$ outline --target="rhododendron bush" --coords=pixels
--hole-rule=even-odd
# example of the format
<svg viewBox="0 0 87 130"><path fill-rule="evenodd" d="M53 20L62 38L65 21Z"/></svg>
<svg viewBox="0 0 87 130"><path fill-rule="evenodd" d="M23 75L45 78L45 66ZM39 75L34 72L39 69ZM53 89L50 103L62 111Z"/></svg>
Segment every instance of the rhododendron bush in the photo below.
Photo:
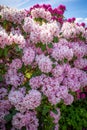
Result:
<svg viewBox="0 0 87 130"><path fill-rule="evenodd" d="M66 10L65 6L61 5L54 9L49 5L36 5L28 10L19 10L11 8L4 6L0 6L0 129L3 130L56 130L60 129L59 123L58 123L61 118L61 105L71 105L76 98L76 92L79 90L83 90L87 83L87 72L86 74L87 66L87 30L83 24L79 24L75 23L75 19L74 18L66 20L63 15L65 10Z"/></svg>

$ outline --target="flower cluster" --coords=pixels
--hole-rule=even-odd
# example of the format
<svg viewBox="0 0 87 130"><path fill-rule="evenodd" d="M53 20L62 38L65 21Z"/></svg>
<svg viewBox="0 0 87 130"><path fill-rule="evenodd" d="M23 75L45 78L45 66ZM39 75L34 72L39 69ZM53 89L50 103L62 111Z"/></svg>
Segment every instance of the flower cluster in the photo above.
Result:
<svg viewBox="0 0 87 130"><path fill-rule="evenodd" d="M63 25L61 30L62 36L66 38L67 39L71 38L75 38L75 39L79 37L81 34L81 37L85 37L85 28L83 26L79 26L75 23L73 23L65 22Z"/></svg>
<svg viewBox="0 0 87 130"><path fill-rule="evenodd" d="M63 22L63 16L64 12L66 9L67 8L63 5L61 5L54 9L50 6L52 5L47 4L49 5L42 4L44 5L35 4L37 5L35 5L31 8L29 9L31 10L27 11L33 18L39 18L39 17L43 18L48 21L52 19L53 20L55 20L61 23Z"/></svg>
<svg viewBox="0 0 87 130"><path fill-rule="evenodd" d="M40 42L44 43L42 44L47 44L53 41L54 36L57 36L57 38L60 30L60 24L55 21L52 21L47 23L43 23L41 27L38 23L36 25L36 22L32 19L28 17L27 16L24 20L24 23L23 28L25 32L29 33L30 37L30 41L35 44L35 43Z"/></svg>
<svg viewBox="0 0 87 130"><path fill-rule="evenodd" d="M61 115L61 105L71 105L74 101L74 95L76 99L77 91L84 89L87 84L87 30L84 24L79 24L75 23L75 18L65 20L63 15L66 8L65 6L61 5L54 9L49 5L38 5L38 4L27 10L21 10L21 11L4 6L0 6L0 129L3 130L9 129L14 130L18 129L19 130L25 129L28 130L40 130L42 129L47 130L52 129L56 130L60 129L59 122Z"/></svg>
<svg viewBox="0 0 87 130"><path fill-rule="evenodd" d="M12 124L14 128L18 129L20 129L18 130L23 129L21 128L25 126L27 130L30 130L28 129L33 130L37 130L39 124L38 123L38 119L36 117L35 112L28 112L24 114L18 113L17 114L13 116Z"/></svg>
<svg viewBox="0 0 87 130"><path fill-rule="evenodd" d="M6 44L10 43L8 41L8 35L2 26L0 26L0 48L4 48Z"/></svg>
<svg viewBox="0 0 87 130"><path fill-rule="evenodd" d="M13 22L20 24L21 24L22 20L26 17L27 14L25 10L20 10L20 11L16 9L12 8L10 8L5 6L1 9L0 13L0 17L1 16L3 20L5 20Z"/></svg>
<svg viewBox="0 0 87 130"><path fill-rule="evenodd" d="M39 18L40 17L48 21L52 20L51 19L51 13L49 11L45 11L45 9L43 8L36 8L32 10L31 11L31 15L33 19L35 18Z"/></svg>
<svg viewBox="0 0 87 130"><path fill-rule="evenodd" d="M52 69L52 62L49 57L46 57L46 56L42 54L42 55L37 56L36 59L39 69L43 72L46 73L50 72Z"/></svg>
<svg viewBox="0 0 87 130"><path fill-rule="evenodd" d="M9 93L8 98L8 99L12 105L16 107L16 109L23 113L24 112L28 110L30 110L34 109L40 105L41 101L41 93L37 90L32 90L34 89L30 90L28 94L24 95L23 92L22 92L19 90L13 90Z"/></svg>
<svg viewBox="0 0 87 130"><path fill-rule="evenodd" d="M35 53L33 49L30 47L29 48L25 48L23 52L24 54L22 57L22 61L23 61L25 65L29 65L33 62L35 57Z"/></svg>

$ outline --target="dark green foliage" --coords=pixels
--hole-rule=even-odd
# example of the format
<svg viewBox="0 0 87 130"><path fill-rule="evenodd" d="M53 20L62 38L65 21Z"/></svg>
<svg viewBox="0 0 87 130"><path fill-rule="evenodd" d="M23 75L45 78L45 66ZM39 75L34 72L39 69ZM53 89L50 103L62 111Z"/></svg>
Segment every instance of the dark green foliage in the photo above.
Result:
<svg viewBox="0 0 87 130"><path fill-rule="evenodd" d="M53 42L56 43L59 41L58 38L59 37L54 37Z"/></svg>
<svg viewBox="0 0 87 130"><path fill-rule="evenodd" d="M51 43L49 43L48 46L49 48L53 48L53 44Z"/></svg>
<svg viewBox="0 0 87 130"><path fill-rule="evenodd" d="M42 42L40 42L36 44L36 48L40 47L42 51L45 51L46 49L46 44L40 43Z"/></svg>
<svg viewBox="0 0 87 130"><path fill-rule="evenodd" d="M39 120L39 126L38 130L53 130L54 126L55 126L53 122L53 118L50 117L50 111L54 109L53 107L48 101L47 97L43 95L43 97L42 102L40 106L36 108L37 112L37 116ZM44 106L44 104L45 104L45 105Z"/></svg>
<svg viewBox="0 0 87 130"><path fill-rule="evenodd" d="M59 122L60 126L60 129L58 130L82 130L82 128L87 128L87 100L81 100L83 99L75 101L72 105L68 106L70 105L67 106L63 105L61 107L61 118Z"/></svg>
<svg viewBox="0 0 87 130"><path fill-rule="evenodd" d="M18 111L13 108L11 108L10 112L7 116L6 114L4 118L6 121L6 122L10 122L11 121L13 116L17 113L17 112Z"/></svg>

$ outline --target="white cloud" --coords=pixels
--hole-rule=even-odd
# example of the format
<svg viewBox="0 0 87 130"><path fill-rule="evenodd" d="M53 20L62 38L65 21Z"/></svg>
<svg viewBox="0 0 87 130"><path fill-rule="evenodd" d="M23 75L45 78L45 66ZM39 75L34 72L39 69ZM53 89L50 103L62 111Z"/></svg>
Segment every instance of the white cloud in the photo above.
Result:
<svg viewBox="0 0 87 130"><path fill-rule="evenodd" d="M84 22L87 26L87 18L76 18L76 22L80 23Z"/></svg>

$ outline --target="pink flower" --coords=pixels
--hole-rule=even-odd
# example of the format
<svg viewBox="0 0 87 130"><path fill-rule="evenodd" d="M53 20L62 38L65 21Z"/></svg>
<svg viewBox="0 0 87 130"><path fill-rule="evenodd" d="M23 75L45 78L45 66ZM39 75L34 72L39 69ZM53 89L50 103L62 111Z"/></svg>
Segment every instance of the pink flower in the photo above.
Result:
<svg viewBox="0 0 87 130"><path fill-rule="evenodd" d="M52 55L53 58L57 61L64 60L65 57L68 61L72 59L73 57L73 50L68 47L69 46L63 45L58 45L58 46L53 48Z"/></svg>
<svg viewBox="0 0 87 130"><path fill-rule="evenodd" d="M80 58L80 59L75 60L74 64L75 66L76 67L80 69L84 69L87 65L87 59Z"/></svg>
<svg viewBox="0 0 87 130"><path fill-rule="evenodd" d="M50 116L54 118L54 123L57 124L60 118L60 109L58 107L56 110L58 114L56 114L52 111L50 111Z"/></svg>
<svg viewBox="0 0 87 130"><path fill-rule="evenodd" d="M51 19L51 14L48 10L47 12L44 8L35 8L31 10L31 14L32 18L42 18L48 21L52 20Z"/></svg>
<svg viewBox="0 0 87 130"><path fill-rule="evenodd" d="M24 96L20 91L14 90L16 91L10 91L9 96L8 94L8 98L11 103L11 104L15 106L17 104L18 104L23 101Z"/></svg>
<svg viewBox="0 0 87 130"><path fill-rule="evenodd" d="M49 73L52 69L52 62L50 58L42 54L42 55L37 56L36 60L38 63L39 68L42 72L47 73Z"/></svg>
<svg viewBox="0 0 87 130"><path fill-rule="evenodd" d="M9 69L7 73L5 75L6 84L10 85L8 84L10 84L15 87L17 88L19 86L23 83L24 79L24 75L21 73L16 73L18 72L14 69Z"/></svg>
<svg viewBox="0 0 87 130"><path fill-rule="evenodd" d="M66 98L64 100L65 105L71 105L74 100L74 97L70 94L68 94Z"/></svg>
<svg viewBox="0 0 87 130"><path fill-rule="evenodd" d="M0 25L0 48L4 48L8 43L9 45L9 40L8 35L4 29L4 27L3 29Z"/></svg>
<svg viewBox="0 0 87 130"><path fill-rule="evenodd" d="M26 95L23 100L23 104L27 110L31 109L35 109L37 107L41 104L41 93L37 90L33 90L33 89L29 91L29 94L26 94Z"/></svg>
<svg viewBox="0 0 87 130"><path fill-rule="evenodd" d="M30 47L29 48L25 48L23 52L24 54L22 57L22 61L23 61L25 65L29 65L33 62L35 57L35 53L33 49Z"/></svg>
<svg viewBox="0 0 87 130"><path fill-rule="evenodd" d="M87 54L87 50L86 52L87 48L87 46L85 44L81 45L78 44L80 43L74 42L76 43L72 43L72 49L74 53L74 54L77 58L81 58Z"/></svg>
<svg viewBox="0 0 87 130"><path fill-rule="evenodd" d="M21 24L22 20L26 17L26 11L24 10L19 10L12 8L6 7L6 6L2 8L0 14L4 20L6 20L16 23Z"/></svg>
<svg viewBox="0 0 87 130"><path fill-rule="evenodd" d="M10 110L12 106L9 100L0 100L0 111L1 111L5 112L6 110L6 112Z"/></svg>
<svg viewBox="0 0 87 130"><path fill-rule="evenodd" d="M61 77L59 76L63 75L64 69L64 67L60 65L57 65L52 71L52 75L55 77Z"/></svg>
<svg viewBox="0 0 87 130"><path fill-rule="evenodd" d="M0 87L0 99L3 99L8 93L7 94L7 89L6 89L2 87L1 89Z"/></svg>
<svg viewBox="0 0 87 130"><path fill-rule="evenodd" d="M30 111L24 114L18 113L17 114L13 116L12 123L13 127L17 129L21 129L24 125L25 126L27 130L37 130L39 124L38 123L38 118L37 120L36 116L34 112L30 112Z"/></svg>
<svg viewBox="0 0 87 130"><path fill-rule="evenodd" d="M17 114L13 116L12 123L13 127L17 129L21 129L22 128L24 124L22 122L23 115L21 113L17 113Z"/></svg>
<svg viewBox="0 0 87 130"><path fill-rule="evenodd" d="M12 64L11 62L10 67L12 69L16 69L17 70L21 68L22 66L22 61L21 60L17 58L17 59L12 60Z"/></svg>
<svg viewBox="0 0 87 130"><path fill-rule="evenodd" d="M41 75L41 76L32 77L29 82L30 85L32 89L37 89L41 87L43 83L43 78L44 80L45 75Z"/></svg>
<svg viewBox="0 0 87 130"><path fill-rule="evenodd" d="M24 23L23 27L24 31L29 33L32 29L32 25L34 24L33 20L29 17L27 17L24 19Z"/></svg>

